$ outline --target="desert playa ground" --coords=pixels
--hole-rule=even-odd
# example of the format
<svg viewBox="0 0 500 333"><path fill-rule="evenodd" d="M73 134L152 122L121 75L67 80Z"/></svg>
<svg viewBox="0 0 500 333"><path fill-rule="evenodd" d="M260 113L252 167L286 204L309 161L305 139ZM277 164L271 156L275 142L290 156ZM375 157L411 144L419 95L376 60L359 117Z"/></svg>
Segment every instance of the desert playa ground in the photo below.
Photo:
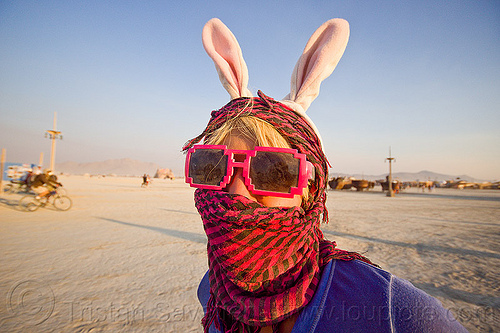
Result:
<svg viewBox="0 0 500 333"><path fill-rule="evenodd" d="M20 211L16 206L21 194L0 196L0 332L201 332L202 309L197 300L196 292L199 281L207 269L206 238L192 199L193 190L180 180L155 180L149 188L140 188L141 178L62 176L61 180L73 201L73 207L68 212L60 212L48 206L32 213ZM361 252L385 269L407 280L441 301L470 332L500 332L500 294L499 290L500 260L500 191L437 189L429 194L410 189L394 198L388 198L378 191L362 192L329 192L330 223L321 226L326 238L337 241L339 248Z"/></svg>

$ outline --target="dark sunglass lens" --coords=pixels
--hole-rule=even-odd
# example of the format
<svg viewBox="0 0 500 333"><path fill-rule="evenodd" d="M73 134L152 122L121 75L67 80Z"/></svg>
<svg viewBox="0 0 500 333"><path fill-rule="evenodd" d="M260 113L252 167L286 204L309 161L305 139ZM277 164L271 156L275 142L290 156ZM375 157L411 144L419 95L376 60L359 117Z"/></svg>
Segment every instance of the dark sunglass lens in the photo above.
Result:
<svg viewBox="0 0 500 333"><path fill-rule="evenodd" d="M254 186L258 190L286 193L290 192L291 187L298 187L299 170L299 160L293 157L294 154L273 152L259 152L251 159L250 166L250 177Z"/></svg>
<svg viewBox="0 0 500 333"><path fill-rule="evenodd" d="M212 185L219 186L226 174L227 162L227 155L224 155L224 151L219 149L200 149L192 153L189 162L189 177L191 177L194 184L207 185Z"/></svg>

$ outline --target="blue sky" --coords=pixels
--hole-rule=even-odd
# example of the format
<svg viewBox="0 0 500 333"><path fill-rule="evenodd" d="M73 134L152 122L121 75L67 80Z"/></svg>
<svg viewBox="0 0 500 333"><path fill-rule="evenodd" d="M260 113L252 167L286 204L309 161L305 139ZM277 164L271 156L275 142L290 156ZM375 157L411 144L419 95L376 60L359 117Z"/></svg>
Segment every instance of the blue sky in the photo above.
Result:
<svg viewBox="0 0 500 333"><path fill-rule="evenodd" d="M307 111L321 132L327 155L333 167L330 172L377 174L387 173L388 165L384 162L390 145L397 160L393 171L416 172L426 170L455 175L467 174L480 179L499 180L500 173L500 1L166 1L117 1L1 1L0 7L0 148L7 148L7 162L37 163L42 151L48 166L51 142L43 137L45 130L52 128L53 112L58 114L58 128L65 138L57 143L56 162L72 161L87 162L126 157L159 164L180 173L183 167L182 144L203 131L211 111L227 104L229 96L220 83L212 62L201 45L201 29L210 18L219 17L236 35L249 69L249 87L254 93L259 89L277 100L289 93L291 72L311 34L327 19L339 17L349 20L351 33L346 52L333 74L322 83L320 95Z"/></svg>

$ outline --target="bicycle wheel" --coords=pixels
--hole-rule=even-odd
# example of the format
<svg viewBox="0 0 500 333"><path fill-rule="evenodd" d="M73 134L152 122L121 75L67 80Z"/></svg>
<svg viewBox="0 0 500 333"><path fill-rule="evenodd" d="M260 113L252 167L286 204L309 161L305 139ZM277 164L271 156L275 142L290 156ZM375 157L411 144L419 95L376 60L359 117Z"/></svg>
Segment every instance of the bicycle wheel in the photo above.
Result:
<svg viewBox="0 0 500 333"><path fill-rule="evenodd" d="M11 194L14 193L14 186L12 184L8 184L4 186L3 191L3 192L7 194Z"/></svg>
<svg viewBox="0 0 500 333"><path fill-rule="evenodd" d="M72 205L72 201L69 197L62 195L57 195L54 197L54 201L53 204L55 208L62 211L66 211L70 209Z"/></svg>
<svg viewBox="0 0 500 333"><path fill-rule="evenodd" d="M26 211L32 212L37 210L40 206L39 204L34 202L30 202L26 207Z"/></svg>
<svg viewBox="0 0 500 333"><path fill-rule="evenodd" d="M21 198L18 205L19 205L20 209L25 211L32 212L36 210L40 207L40 202L30 195L28 195Z"/></svg>

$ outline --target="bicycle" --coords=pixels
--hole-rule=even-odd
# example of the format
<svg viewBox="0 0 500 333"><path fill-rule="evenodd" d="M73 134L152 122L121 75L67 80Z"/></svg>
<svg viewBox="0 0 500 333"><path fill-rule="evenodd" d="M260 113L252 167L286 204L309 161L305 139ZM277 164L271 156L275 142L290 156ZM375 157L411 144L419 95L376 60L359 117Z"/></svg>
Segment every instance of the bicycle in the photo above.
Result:
<svg viewBox="0 0 500 333"><path fill-rule="evenodd" d="M29 186L24 182L19 180L11 180L10 183L6 184L3 189L3 192L7 194L12 194L22 192L29 192L30 190Z"/></svg>
<svg viewBox="0 0 500 333"><path fill-rule="evenodd" d="M58 210L65 211L69 210L72 206L72 201L67 195L60 194L55 190L46 195L47 196L37 199L37 196L27 195L21 198L18 205L22 210L30 212L36 211L38 208L43 207L50 203Z"/></svg>

